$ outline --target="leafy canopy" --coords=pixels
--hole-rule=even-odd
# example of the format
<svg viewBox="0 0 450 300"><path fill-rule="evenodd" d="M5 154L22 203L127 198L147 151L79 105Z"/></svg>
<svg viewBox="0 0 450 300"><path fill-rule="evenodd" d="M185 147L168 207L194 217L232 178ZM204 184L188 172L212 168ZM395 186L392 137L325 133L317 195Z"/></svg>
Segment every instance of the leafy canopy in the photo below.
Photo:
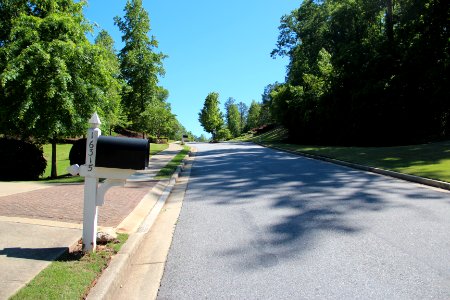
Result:
<svg viewBox="0 0 450 300"><path fill-rule="evenodd" d="M125 14L123 18L117 17L114 18L115 23L123 34L122 39L125 45L119 54L121 74L127 85L123 91L123 104L129 119L136 130L144 130L143 126L140 122L140 118L141 114L151 102L156 101L158 90L158 76L164 76L163 60L166 56L164 54L155 52L158 46L158 42L152 35L151 39L148 35L150 31L150 19L148 13L143 7L142 0L128 0L124 9Z"/></svg>
<svg viewBox="0 0 450 300"><path fill-rule="evenodd" d="M205 131L212 134L213 140L215 139L217 134L224 124L223 118L222 114L220 110L219 94L214 92L209 93L205 100L204 105L202 109L199 114L199 120Z"/></svg>
<svg viewBox="0 0 450 300"><path fill-rule="evenodd" d="M107 102L111 91L118 83L108 66L109 61L102 48L91 44L86 38L86 34L92 28L83 15L84 1L76 2L69 0L53 0L51 1L28 1L23 10L13 16L9 36L4 42L1 53L6 62L1 71L0 80L2 91L0 98L0 127L4 133L33 137L43 141L59 136L78 135L83 132L90 114L101 107L103 102Z"/></svg>

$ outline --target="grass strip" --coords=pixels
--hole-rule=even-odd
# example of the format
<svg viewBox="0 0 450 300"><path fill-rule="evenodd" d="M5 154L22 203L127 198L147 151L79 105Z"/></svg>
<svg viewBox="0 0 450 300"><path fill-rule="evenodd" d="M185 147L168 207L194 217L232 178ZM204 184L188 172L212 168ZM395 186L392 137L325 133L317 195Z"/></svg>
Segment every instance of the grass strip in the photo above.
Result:
<svg viewBox="0 0 450 300"><path fill-rule="evenodd" d="M170 146L167 144L157 144L151 143L150 146L150 156L152 156L168 148Z"/></svg>
<svg viewBox="0 0 450 300"><path fill-rule="evenodd" d="M128 234L118 234L117 241L109 243L104 246L98 246L96 253L88 253L84 254L81 250L74 251L70 253L65 253L41 272L29 283L17 293L9 299L11 300L28 299L81 299L86 296L95 281L107 266L112 256L117 253L128 238Z"/></svg>
<svg viewBox="0 0 450 300"><path fill-rule="evenodd" d="M322 156L352 163L394 171L407 174L448 182L450 182L450 141L435 142L426 144L388 147L347 147L319 146L301 145L286 143L287 131L281 127L259 135L246 135L237 139L241 141L252 141L267 146L272 146L296 152Z"/></svg>
<svg viewBox="0 0 450 300"><path fill-rule="evenodd" d="M155 178L159 180L162 179L166 179L170 178L175 171L177 167L181 164L185 156L188 155L189 151L190 151L190 147L186 146L183 146L183 148L169 163L156 174Z"/></svg>
<svg viewBox="0 0 450 300"><path fill-rule="evenodd" d="M262 142L268 146L275 146L297 152L323 156L353 163L390 170L406 174L414 175L427 178L450 182L450 141L439 142L426 144L389 147L333 147L311 146L271 142Z"/></svg>

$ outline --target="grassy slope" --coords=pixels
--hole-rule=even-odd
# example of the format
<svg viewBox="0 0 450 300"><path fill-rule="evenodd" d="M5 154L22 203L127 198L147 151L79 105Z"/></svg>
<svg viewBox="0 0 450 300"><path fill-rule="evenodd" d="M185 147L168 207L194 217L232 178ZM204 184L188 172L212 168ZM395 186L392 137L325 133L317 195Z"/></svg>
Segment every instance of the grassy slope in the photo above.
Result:
<svg viewBox="0 0 450 300"><path fill-rule="evenodd" d="M260 142L268 146L276 146L291 150L324 156L350 162L397 171L403 173L450 182L450 141L439 142L419 145L402 146L392 147L328 147L287 144L283 142L286 132L282 129L276 129L262 135L248 138L247 140L251 141Z"/></svg>

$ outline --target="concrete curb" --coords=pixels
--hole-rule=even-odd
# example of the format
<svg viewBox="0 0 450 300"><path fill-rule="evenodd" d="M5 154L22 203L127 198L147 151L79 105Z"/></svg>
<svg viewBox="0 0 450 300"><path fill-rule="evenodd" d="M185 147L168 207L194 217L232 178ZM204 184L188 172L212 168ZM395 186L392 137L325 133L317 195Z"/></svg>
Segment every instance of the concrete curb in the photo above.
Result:
<svg viewBox="0 0 450 300"><path fill-rule="evenodd" d="M450 183L432 179L401 173L389 170L382 169L374 167L366 166L348 162L317 155L302 152L298 152L290 150L284 149L274 146L269 146L254 142L256 144L265 147L293 154L323 161L344 166L351 168L365 171L383 175L399 179L416 183L446 190L450 190Z"/></svg>
<svg viewBox="0 0 450 300"><path fill-rule="evenodd" d="M179 165L171 178L167 180L167 184L162 194L150 212L141 224L137 232L130 235L128 239L119 252L112 259L110 264L104 271L94 287L90 291L86 299L115 299L116 292L121 288L120 284L128 274L131 267L131 260L130 258L134 256L138 250L140 245L143 240L145 235L149 232L171 192L183 168L187 161L187 156L180 166ZM191 156L191 151L188 156Z"/></svg>

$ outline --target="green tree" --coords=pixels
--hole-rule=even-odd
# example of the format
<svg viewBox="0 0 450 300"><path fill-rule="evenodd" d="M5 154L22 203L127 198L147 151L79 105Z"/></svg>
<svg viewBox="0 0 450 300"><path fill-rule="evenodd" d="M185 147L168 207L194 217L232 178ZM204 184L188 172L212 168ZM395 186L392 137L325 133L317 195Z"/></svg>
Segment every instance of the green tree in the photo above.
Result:
<svg viewBox="0 0 450 300"><path fill-rule="evenodd" d="M118 83L107 66L108 60L103 49L90 43L85 34L91 30L91 26L83 16L84 1L76 2L69 0L53 0L51 1L27 1L29 11L14 17L7 42L1 47L2 56L6 58L6 64L1 71L0 80L2 88L0 100L0 127L5 134L24 137L30 137L43 143L50 141L52 145L52 177L56 177L56 142L59 137L82 134L86 126L86 121L94 111L100 109L102 102L107 101L108 91Z"/></svg>
<svg viewBox="0 0 450 300"><path fill-rule="evenodd" d="M199 142L208 142L211 140L204 135L206 134L202 134L198 137L195 137L195 140Z"/></svg>
<svg viewBox="0 0 450 300"><path fill-rule="evenodd" d="M237 104L233 103L227 106L227 113L226 117L227 121L227 127L229 130L232 136L235 137L239 136L241 133L241 121L239 112Z"/></svg>
<svg viewBox="0 0 450 300"><path fill-rule="evenodd" d="M450 5L448 1L414 1L344 0L340 1L330 0L320 1L304 0L299 8L282 17L278 42L272 54L289 57L285 87L279 88L274 101L268 102L272 111L279 115L273 116L280 121L280 106L291 110L284 115L289 115L293 120L283 120L288 126L290 137L304 143L383 144L422 142L433 138L450 136L450 103L444 100L450 97L450 78L441 74L448 74L450 35L448 28ZM293 87L298 88L302 93L294 92Z"/></svg>
<svg viewBox="0 0 450 300"><path fill-rule="evenodd" d="M117 17L114 18L115 23L123 34L122 39L125 45L119 54L122 78L126 81L127 85L123 91L122 102L128 116L129 121L131 121L133 129L138 130L143 130L144 124L141 123L141 114L149 104L157 99L158 90L158 76L164 76L163 60L166 56L164 54L155 52L158 46L158 42L153 36L149 39L150 25L150 21L148 13L143 7L142 0L128 0L124 9L125 15L123 18Z"/></svg>
<svg viewBox="0 0 450 300"><path fill-rule="evenodd" d="M239 113L240 121L240 126L241 132L246 130L247 128L247 121L248 111L248 107L245 103L241 102L240 101L237 105Z"/></svg>
<svg viewBox="0 0 450 300"><path fill-rule="evenodd" d="M105 100L101 103L99 111L102 121L102 130L107 130L111 136L112 130L115 126L124 126L128 125L126 118L121 105L121 92L125 83L120 79L120 64L114 46L114 41L113 39L106 30L101 30L95 40L95 44L103 49L106 62L105 68L108 68L113 77L118 80L111 82L112 84L108 86L107 93Z"/></svg>
<svg viewBox="0 0 450 300"><path fill-rule="evenodd" d="M261 105L254 100L253 99L249 108L248 113L247 125L249 129L252 129L257 127L260 126L260 121Z"/></svg>
<svg viewBox="0 0 450 300"><path fill-rule="evenodd" d="M224 123L222 114L220 110L219 93L209 93L205 100L204 105L202 109L199 114L199 122L203 127L205 131L212 134L212 139L216 141L216 136L219 130L223 127Z"/></svg>
<svg viewBox="0 0 450 300"><path fill-rule="evenodd" d="M171 109L169 104L158 101L148 104L145 111L141 113L141 122L143 126L145 133L155 136L157 138L174 136L178 128L179 124L174 114L172 114Z"/></svg>
<svg viewBox="0 0 450 300"><path fill-rule="evenodd" d="M225 127L223 127L217 132L216 139L219 141L225 141L231 139L232 137L231 133L229 129Z"/></svg>

